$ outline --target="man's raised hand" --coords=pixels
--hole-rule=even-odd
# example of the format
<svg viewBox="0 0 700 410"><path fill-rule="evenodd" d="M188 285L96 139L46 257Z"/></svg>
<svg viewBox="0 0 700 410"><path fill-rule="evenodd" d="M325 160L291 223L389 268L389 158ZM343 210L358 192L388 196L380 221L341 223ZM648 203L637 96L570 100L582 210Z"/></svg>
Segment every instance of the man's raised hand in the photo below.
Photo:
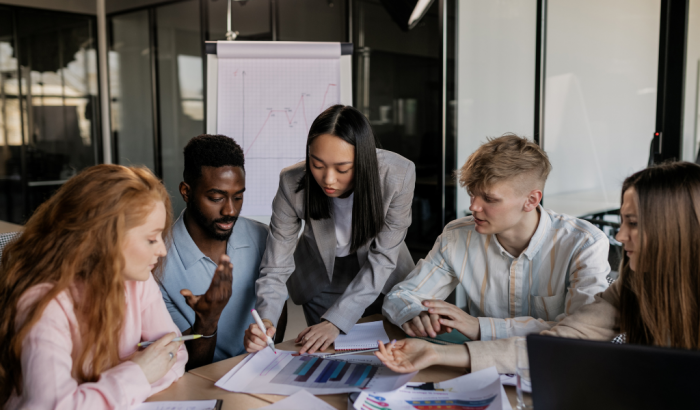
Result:
<svg viewBox="0 0 700 410"><path fill-rule="evenodd" d="M188 305L194 310L197 317L201 322L203 327L215 330L221 313L227 304L232 294L233 269L233 265L227 255L222 255L210 285L205 294L201 295L193 295L191 291L187 289L182 289L180 293L184 296Z"/></svg>

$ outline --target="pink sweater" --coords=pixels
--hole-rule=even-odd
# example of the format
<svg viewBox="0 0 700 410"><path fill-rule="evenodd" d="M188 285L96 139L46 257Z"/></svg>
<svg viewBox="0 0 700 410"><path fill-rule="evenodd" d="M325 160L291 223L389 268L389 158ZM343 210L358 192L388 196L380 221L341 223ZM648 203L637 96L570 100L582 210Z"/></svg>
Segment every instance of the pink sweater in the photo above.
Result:
<svg viewBox="0 0 700 410"><path fill-rule="evenodd" d="M72 366L80 346L80 332L72 301L67 292L63 292L48 304L41 318L32 328L23 342L21 359L23 383L23 392L21 396L13 395L6 404L6 409L125 409L142 402L151 395L163 390L183 375L188 356L184 345L178 350L177 361L169 372L154 384L150 384L140 367L132 361L125 361L103 372L98 382L81 384L72 376ZM166 309L158 286L152 276L146 282L126 281L126 309L123 329L119 341L119 356L124 359L136 351L138 342L157 339L170 332L180 333ZM19 319L24 321L25 306L45 293L52 285L42 284L27 291L20 301Z"/></svg>

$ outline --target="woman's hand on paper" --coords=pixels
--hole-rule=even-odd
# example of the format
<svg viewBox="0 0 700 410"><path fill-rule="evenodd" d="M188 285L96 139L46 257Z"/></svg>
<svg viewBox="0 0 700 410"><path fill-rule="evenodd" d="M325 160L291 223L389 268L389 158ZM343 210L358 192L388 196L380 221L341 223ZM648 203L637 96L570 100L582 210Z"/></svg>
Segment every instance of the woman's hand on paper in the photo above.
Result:
<svg viewBox="0 0 700 410"><path fill-rule="evenodd" d="M244 341L244 346L247 352L252 353L259 351L268 346L266 336L258 326L258 325L253 322L245 332ZM262 319L267 331L267 336L273 337L276 332L276 328L273 326L271 321L267 319Z"/></svg>
<svg viewBox="0 0 700 410"><path fill-rule="evenodd" d="M172 332L157 340L156 342L150 345L143 350L135 353L130 357L130 360L140 366L150 385L159 380L170 370L177 360L177 353L183 342L172 342L173 338L177 337L176 333Z"/></svg>
<svg viewBox="0 0 700 410"><path fill-rule="evenodd" d="M435 315L438 317L438 325L449 332L453 329L457 330L467 337L472 340L480 340L480 325L478 319L470 315L460 308L450 303L440 300L426 300L422 304L429 308L428 312L431 317Z"/></svg>
<svg viewBox="0 0 700 410"><path fill-rule="evenodd" d="M393 371L399 373L411 373L438 363L439 355L433 344L421 340L413 339L404 339L395 343L392 348L390 343L386 345L379 340L379 351L374 353L382 362L386 366Z"/></svg>
<svg viewBox="0 0 700 410"><path fill-rule="evenodd" d="M328 321L325 321L305 329L300 333L294 343L303 344L303 345L299 353L313 353L317 351L323 351L333 343L340 333L340 330L332 323Z"/></svg>
<svg viewBox="0 0 700 410"><path fill-rule="evenodd" d="M374 353L382 362L386 366L393 371L399 373L408 373L420 370L435 365L443 365L470 368L470 357L466 346L460 345L440 346L422 340L414 339L405 339L396 342L392 348L390 344L386 345L379 340L379 351Z"/></svg>

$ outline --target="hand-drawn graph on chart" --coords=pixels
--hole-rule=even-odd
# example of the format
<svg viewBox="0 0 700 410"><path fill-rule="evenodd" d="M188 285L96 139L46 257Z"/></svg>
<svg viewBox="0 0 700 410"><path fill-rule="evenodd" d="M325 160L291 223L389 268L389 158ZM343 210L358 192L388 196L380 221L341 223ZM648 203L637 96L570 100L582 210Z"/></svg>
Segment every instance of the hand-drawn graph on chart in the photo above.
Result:
<svg viewBox="0 0 700 410"><path fill-rule="evenodd" d="M227 91L219 93L219 105L227 107L228 113L219 113L217 128L219 133L234 138L244 150L246 165L246 191L242 215L270 215L271 203L278 187L279 173L282 169L305 159L305 147L310 125L323 110L340 102L339 81L339 61L335 59L228 59L219 61L219 86Z"/></svg>

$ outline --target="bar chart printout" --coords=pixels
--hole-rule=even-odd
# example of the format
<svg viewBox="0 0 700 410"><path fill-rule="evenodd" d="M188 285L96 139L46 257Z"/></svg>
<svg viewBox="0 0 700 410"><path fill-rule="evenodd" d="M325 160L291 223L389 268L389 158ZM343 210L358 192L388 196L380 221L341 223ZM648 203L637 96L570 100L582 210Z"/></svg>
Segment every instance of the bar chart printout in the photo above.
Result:
<svg viewBox="0 0 700 410"><path fill-rule="evenodd" d="M398 374L381 365L374 356L351 355L345 356L343 360L307 355L298 355L294 352L280 351L275 355L269 348L257 353L243 365L234 369L217 382L217 386L234 392L273 394L292 394L302 388L314 394L332 394L362 391L366 389L374 391L391 391L399 388L410 380L414 374Z"/></svg>

